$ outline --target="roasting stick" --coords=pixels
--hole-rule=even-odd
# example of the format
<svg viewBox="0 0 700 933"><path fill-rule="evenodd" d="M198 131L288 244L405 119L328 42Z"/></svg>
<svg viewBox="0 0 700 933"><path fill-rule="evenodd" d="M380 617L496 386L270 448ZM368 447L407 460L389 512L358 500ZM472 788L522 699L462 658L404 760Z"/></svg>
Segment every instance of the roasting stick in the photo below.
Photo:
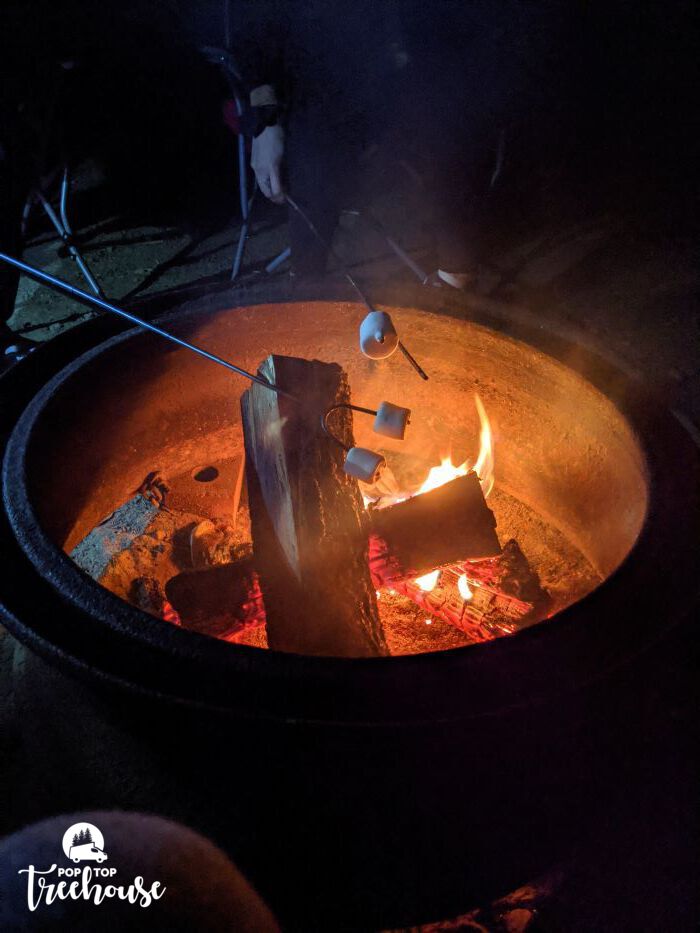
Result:
<svg viewBox="0 0 700 933"><path fill-rule="evenodd" d="M108 302L102 298L88 293L52 275L0 251L0 260L13 267L40 283L79 302L114 314L148 331L152 332L225 368L240 375L269 390L298 404L300 399L259 375L255 375L236 365L170 333ZM396 418L402 426L401 439L408 420L409 410L385 403L379 409L384 410L388 405L390 410L383 415L388 424L383 426L390 429L378 431L397 438ZM346 460L346 473L368 481L371 476L349 470L354 456L371 457L373 475L385 462L381 455L358 448L352 448ZM325 420L330 410L322 416L322 429L338 443L328 428ZM356 410L379 416L380 412L355 406L347 406ZM403 347L406 354L423 378L428 378Z"/></svg>
<svg viewBox="0 0 700 933"><path fill-rule="evenodd" d="M295 201L286 193L285 198L288 204L301 218L314 236L324 248L333 258L338 265L340 270L357 294L370 313L375 313L375 309L345 264L327 241L321 236L312 220L296 201ZM400 340L397 346L422 379L427 381L429 377Z"/></svg>
<svg viewBox="0 0 700 933"><path fill-rule="evenodd" d="M255 375L236 365L170 333L143 319L112 304L101 298L86 292L52 275L4 253L0 252L0 261L12 266L36 281L60 293L65 294L79 302L114 314L138 326L156 334L258 384L278 394L296 401L295 397L260 376Z"/></svg>

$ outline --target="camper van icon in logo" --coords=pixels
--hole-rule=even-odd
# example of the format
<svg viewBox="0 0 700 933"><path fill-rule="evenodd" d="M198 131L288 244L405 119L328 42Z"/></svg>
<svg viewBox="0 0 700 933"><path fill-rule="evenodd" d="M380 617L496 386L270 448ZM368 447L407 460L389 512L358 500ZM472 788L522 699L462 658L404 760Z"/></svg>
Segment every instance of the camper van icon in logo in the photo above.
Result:
<svg viewBox="0 0 700 933"><path fill-rule="evenodd" d="M104 838L102 833L95 825L85 822L72 825L64 834L62 842L62 847L66 857L76 864L85 861L94 861L100 864L109 858L104 849Z"/></svg>

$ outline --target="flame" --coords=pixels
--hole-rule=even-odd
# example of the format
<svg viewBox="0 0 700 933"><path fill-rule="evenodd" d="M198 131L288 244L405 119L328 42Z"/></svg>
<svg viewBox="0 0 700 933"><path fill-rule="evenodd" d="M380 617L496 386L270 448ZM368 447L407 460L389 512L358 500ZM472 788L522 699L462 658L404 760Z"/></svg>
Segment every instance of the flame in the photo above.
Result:
<svg viewBox="0 0 700 933"><path fill-rule="evenodd" d="M422 591L429 592L433 590L437 584L440 573L439 569L417 578L413 581Z"/></svg>
<svg viewBox="0 0 700 933"><path fill-rule="evenodd" d="M468 460L458 466L453 464L450 456L442 458L441 465L431 468L425 481L418 490L416 494L421 494L429 492L457 478L457 477L466 475L469 471Z"/></svg>
<svg viewBox="0 0 700 933"><path fill-rule="evenodd" d="M480 450L474 469L478 476L481 484L484 497L488 497L494 486L494 459L491 427L482 402L479 396L475 393L475 401L481 424L480 437Z"/></svg>
<svg viewBox="0 0 700 933"><path fill-rule="evenodd" d="M479 396L475 393L475 402L480 421L480 447L477 459L473 467L467 459L460 465L454 465L450 455L442 457L440 465L432 467L422 485L413 493L406 492L400 488L390 468L385 468L380 480L371 487L360 482L364 507L379 503L381 508L404 501L411 496L429 492L451 481L472 471L478 475L485 499L489 496L494 486L494 459L491 427L484 407Z"/></svg>
<svg viewBox="0 0 700 933"><path fill-rule="evenodd" d="M466 575L463 574L458 577L457 586L460 594L463 600L467 601L471 599L473 595L472 591L469 586Z"/></svg>
<svg viewBox="0 0 700 933"><path fill-rule="evenodd" d="M431 468L425 481L417 491L416 495L429 492L459 477L467 474L472 470L477 473L485 497L488 497L494 486L494 459L491 427L482 402L479 396L475 394L475 402L480 421L480 448L476 462L472 468L468 460L459 465L453 464L451 456L443 457L440 465Z"/></svg>
<svg viewBox="0 0 700 933"><path fill-rule="evenodd" d="M475 402L481 425L480 436L480 447L477 460L473 468L465 461L459 465L453 464L451 456L443 457L440 465L431 468L426 479L415 494L417 495L429 492L473 470L478 476L485 498L489 495L494 485L494 460L491 427L481 399L475 393ZM417 578L413 581L422 591L431 592L437 584L441 572L437 570ZM461 596L466 602L473 597L465 575L461 575L458 580L458 588Z"/></svg>

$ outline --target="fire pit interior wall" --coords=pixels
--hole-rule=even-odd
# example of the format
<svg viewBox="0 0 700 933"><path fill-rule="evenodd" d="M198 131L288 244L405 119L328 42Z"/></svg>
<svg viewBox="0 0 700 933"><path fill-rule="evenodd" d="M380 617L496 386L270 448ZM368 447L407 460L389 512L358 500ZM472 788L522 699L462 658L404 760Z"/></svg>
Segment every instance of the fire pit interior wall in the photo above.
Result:
<svg viewBox="0 0 700 933"><path fill-rule="evenodd" d="M355 417L355 442L372 449L381 446L389 460L411 455L435 463L448 451L456 463L477 457L480 426L473 395L481 397L494 430L496 487L524 504L569 538L603 579L621 563L639 535L647 505L647 484L643 454L626 420L608 399L570 367L521 342L466 320L405 308L388 309L413 352L431 376L427 383L418 378L399 354L377 363L360 355L357 334L364 311L359 305L339 302L302 302L253 306L176 318L174 332L253 371L270 352L340 363L348 373L354 403L372 408L385 399L412 408L411 424L404 442L376 438L371 418ZM148 473L157 469L170 476L215 465L243 450L239 400L248 385L244 379L150 335L132 333L113 340L67 378L42 414L30 449L28 479L40 522L59 546L69 552L91 529L131 496Z"/></svg>

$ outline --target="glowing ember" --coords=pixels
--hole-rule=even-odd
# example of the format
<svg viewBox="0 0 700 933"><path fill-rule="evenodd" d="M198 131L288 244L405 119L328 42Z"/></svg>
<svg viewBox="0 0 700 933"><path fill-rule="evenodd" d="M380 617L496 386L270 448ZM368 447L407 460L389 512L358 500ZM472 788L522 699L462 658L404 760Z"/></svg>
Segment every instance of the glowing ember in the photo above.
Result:
<svg viewBox="0 0 700 933"><path fill-rule="evenodd" d="M473 593L468 583L466 575L463 574L459 576L457 583L458 590L463 600L467 601L473 598Z"/></svg>
<svg viewBox="0 0 700 933"><path fill-rule="evenodd" d="M439 569L417 578L413 581L420 589L426 592L432 591L436 587L440 573Z"/></svg>

